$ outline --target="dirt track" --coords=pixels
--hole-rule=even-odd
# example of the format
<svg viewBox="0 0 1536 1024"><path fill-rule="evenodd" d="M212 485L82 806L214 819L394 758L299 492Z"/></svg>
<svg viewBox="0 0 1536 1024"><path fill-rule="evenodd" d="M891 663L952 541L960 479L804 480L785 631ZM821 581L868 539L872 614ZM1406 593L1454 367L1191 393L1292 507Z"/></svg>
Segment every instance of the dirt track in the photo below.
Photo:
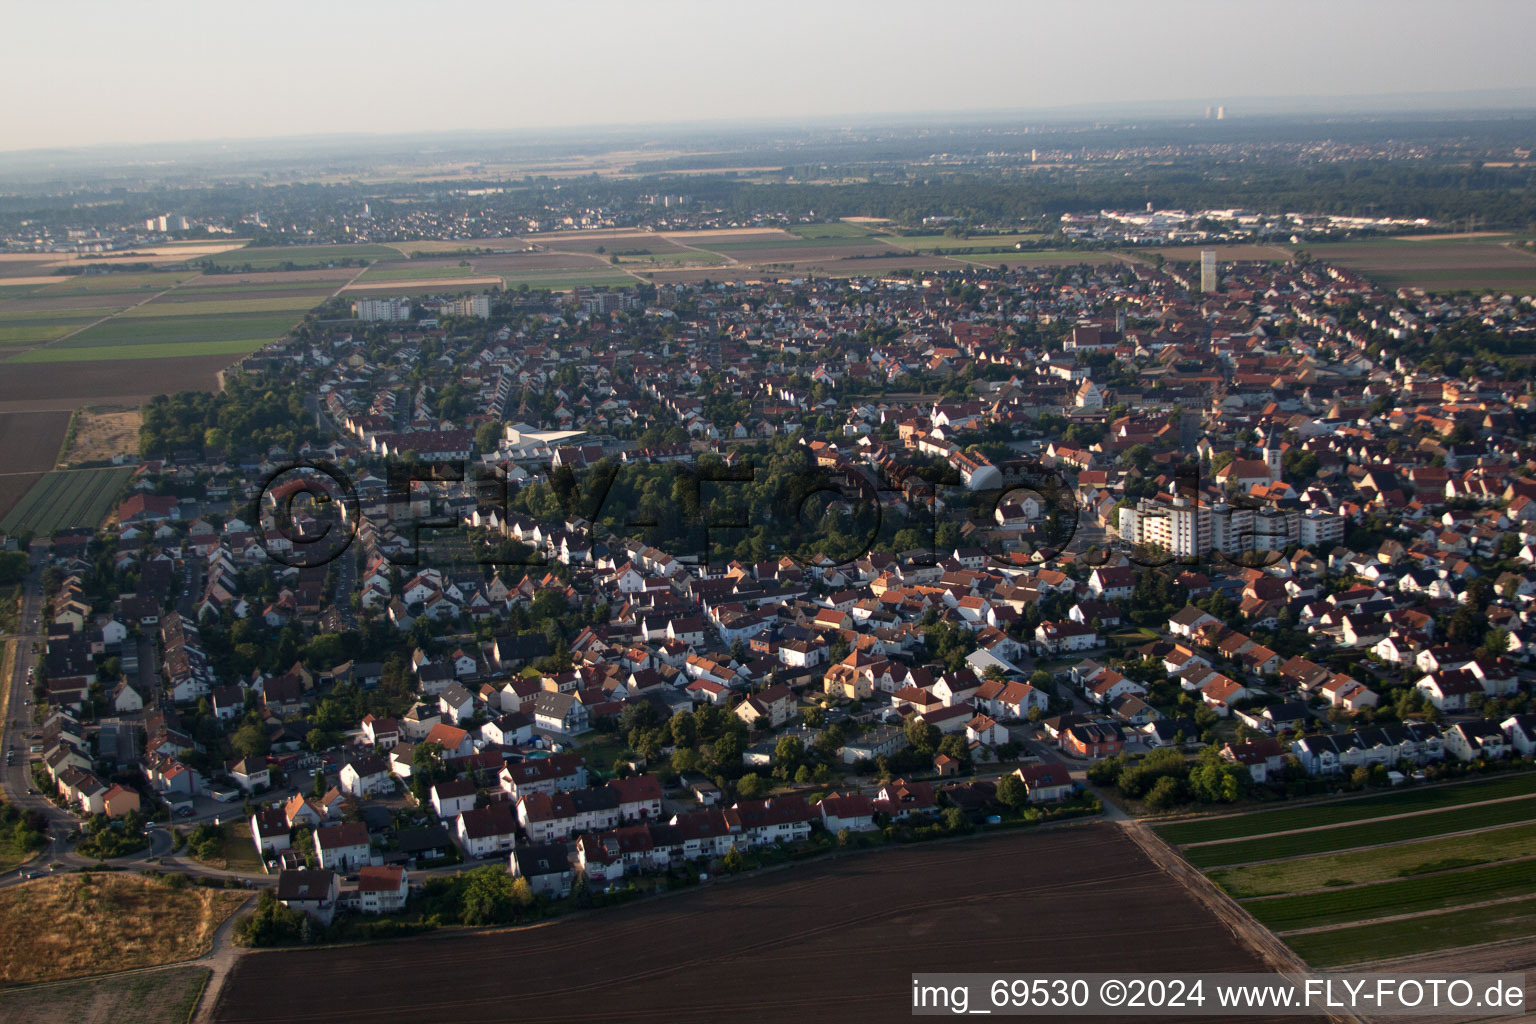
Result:
<svg viewBox="0 0 1536 1024"><path fill-rule="evenodd" d="M1154 867L1119 826L1100 824L882 851L815 862L526 930L425 937L389 944L306 951L256 953L239 958L211 1015L217 1022L412 1022L442 1018L462 1024L516 1020L523 1024L590 1022L792 1021L798 1023L896 1020L906 1017L913 971L1084 971L1263 970L1265 965L1175 879Z"/></svg>

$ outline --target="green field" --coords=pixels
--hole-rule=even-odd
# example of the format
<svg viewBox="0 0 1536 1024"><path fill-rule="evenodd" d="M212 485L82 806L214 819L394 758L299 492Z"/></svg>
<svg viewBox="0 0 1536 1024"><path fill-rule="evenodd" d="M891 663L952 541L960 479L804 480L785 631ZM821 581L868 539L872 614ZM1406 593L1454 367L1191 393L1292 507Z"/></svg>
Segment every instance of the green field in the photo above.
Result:
<svg viewBox="0 0 1536 1024"><path fill-rule="evenodd" d="M1530 821L1536 812L1536 801L1526 798L1498 804L1433 811L1406 817L1319 829L1184 849L1183 854L1190 863L1201 868L1283 858L1299 857L1384 843L1396 843L1456 832Z"/></svg>
<svg viewBox="0 0 1536 1024"><path fill-rule="evenodd" d="M1452 949L1498 940L1536 935L1536 897L1495 906L1433 914L1386 923L1341 928L1287 937L1287 943L1313 966L1324 967Z"/></svg>
<svg viewBox="0 0 1536 1024"><path fill-rule="evenodd" d="M300 312L282 314L260 313L195 316L117 317L92 327L68 339L59 347L86 348L101 346L127 346L141 344L203 343L253 339L272 340L284 335L303 318Z"/></svg>
<svg viewBox="0 0 1536 1024"><path fill-rule="evenodd" d="M1343 885L1385 881L1429 872L1453 869L1536 855L1536 824L1521 824L1470 835L1435 838L1383 847L1366 852L1342 853L1210 871L1208 876L1235 898L1275 895Z"/></svg>
<svg viewBox="0 0 1536 1024"><path fill-rule="evenodd" d="M1250 900L1243 906L1263 924L1278 931L1336 925L1389 916L1439 910L1476 902L1531 893L1536 862L1523 860L1360 886L1299 895Z"/></svg>
<svg viewBox="0 0 1536 1024"><path fill-rule="evenodd" d="M141 344L105 345L83 348L55 346L28 350L3 361L7 363L59 363L178 358L186 358L219 355L242 355L252 353L270 343L273 337L202 342L145 343Z"/></svg>
<svg viewBox="0 0 1536 1024"><path fill-rule="evenodd" d="M0 306L0 346L14 346L40 343L55 340L99 319L95 317L45 321L5 319L3 306Z"/></svg>
<svg viewBox="0 0 1536 1024"><path fill-rule="evenodd" d="M320 293L302 293L280 297L248 298L211 296L206 298L199 292L179 291L125 311L119 316L132 319L183 316L206 317L236 315L250 315L283 311L305 311L319 304L329 293L330 289Z"/></svg>
<svg viewBox="0 0 1536 1024"><path fill-rule="evenodd" d="M136 471L131 467L49 472L33 486L0 522L0 532L11 533L24 527L44 536L61 529L81 527L95 528L117 504L122 491Z"/></svg>
<svg viewBox="0 0 1536 1024"><path fill-rule="evenodd" d="M1294 829L1347 823L1390 815L1459 806L1468 803L1536 793L1536 773L1529 772L1439 786L1392 791L1359 798L1165 825L1154 830L1166 841L1178 845L1273 834Z"/></svg>
<svg viewBox="0 0 1536 1024"><path fill-rule="evenodd" d="M247 268L254 270L277 270L289 265L299 268L323 267L346 259L372 261L383 259L400 259L401 251L390 246L374 244L305 245L241 248L198 259L194 262L218 267Z"/></svg>
<svg viewBox="0 0 1536 1024"><path fill-rule="evenodd" d="M151 293L163 290L197 275L197 271L169 271L153 272L147 271L94 275L61 276L59 284L48 285L37 294L41 296L56 296L82 294L117 295Z"/></svg>
<svg viewBox="0 0 1536 1024"><path fill-rule="evenodd" d="M806 239L824 239L828 238L847 239L860 239L872 236L875 232L863 225L839 221L830 223L808 224L796 224L786 229L791 233Z"/></svg>

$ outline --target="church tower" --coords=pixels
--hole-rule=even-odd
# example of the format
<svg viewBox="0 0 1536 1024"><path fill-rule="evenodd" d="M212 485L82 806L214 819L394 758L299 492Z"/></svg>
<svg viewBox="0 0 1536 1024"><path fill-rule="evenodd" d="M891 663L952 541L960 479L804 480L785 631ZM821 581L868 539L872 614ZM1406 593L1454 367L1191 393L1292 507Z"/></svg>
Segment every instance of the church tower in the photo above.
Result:
<svg viewBox="0 0 1536 1024"><path fill-rule="evenodd" d="M1263 457L1268 469L1271 482L1278 482L1282 476L1282 449L1280 444L1275 438L1275 433L1272 427L1266 435L1263 450Z"/></svg>

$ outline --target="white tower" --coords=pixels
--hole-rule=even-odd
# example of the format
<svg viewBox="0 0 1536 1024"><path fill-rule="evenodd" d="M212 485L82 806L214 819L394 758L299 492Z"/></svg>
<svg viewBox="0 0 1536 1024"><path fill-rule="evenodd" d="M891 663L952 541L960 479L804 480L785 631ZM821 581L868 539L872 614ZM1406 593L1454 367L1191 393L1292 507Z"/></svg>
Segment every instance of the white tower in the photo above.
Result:
<svg viewBox="0 0 1536 1024"><path fill-rule="evenodd" d="M1278 482L1282 475L1282 452L1281 445L1275 440L1273 428L1267 434L1264 442L1263 457L1268 469L1271 482Z"/></svg>

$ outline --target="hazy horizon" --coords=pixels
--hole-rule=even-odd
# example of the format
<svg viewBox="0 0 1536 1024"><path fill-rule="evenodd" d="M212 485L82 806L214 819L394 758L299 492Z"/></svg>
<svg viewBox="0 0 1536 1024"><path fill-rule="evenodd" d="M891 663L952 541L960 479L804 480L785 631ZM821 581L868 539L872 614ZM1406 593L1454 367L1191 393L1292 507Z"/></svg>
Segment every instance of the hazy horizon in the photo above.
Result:
<svg viewBox="0 0 1536 1024"><path fill-rule="evenodd" d="M1229 117L1317 109L1324 100L1373 100L1404 112L1397 99L1490 96L1492 105L1536 106L1536 71L1524 44L1536 22L1536 6L1501 0L1330 3L1302 0L1283 9L1183 0L1151 8L1111 2L1063 9L981 2L950 8L942 19L915 2L776 5L759 23L743 28L735 7L674 0L644 4L578 3L548 9L453 2L422 8L392 0L365 5L304 5L285 0L258 8L227 8L164 2L129 5L64 3L13 10L0 51L0 79L14 98L0 151L446 132L522 133L745 121L770 123L1114 109L1200 116L1205 105L1227 105Z"/></svg>

